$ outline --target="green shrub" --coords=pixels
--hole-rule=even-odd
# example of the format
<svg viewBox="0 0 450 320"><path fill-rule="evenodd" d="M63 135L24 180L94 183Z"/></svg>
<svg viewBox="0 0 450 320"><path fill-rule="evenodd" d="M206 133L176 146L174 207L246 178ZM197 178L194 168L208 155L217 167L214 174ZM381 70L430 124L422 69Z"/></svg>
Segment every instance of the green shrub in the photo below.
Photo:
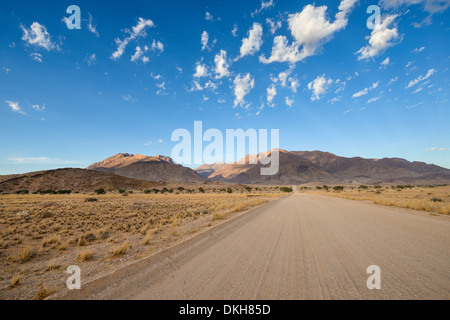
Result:
<svg viewBox="0 0 450 320"><path fill-rule="evenodd" d="M19 190L21 191L17 191L16 194L21 195L25 195L29 194L29 190Z"/></svg>
<svg viewBox="0 0 450 320"><path fill-rule="evenodd" d="M87 198L86 197L85 202L98 202L98 199L96 198Z"/></svg>
<svg viewBox="0 0 450 320"><path fill-rule="evenodd" d="M227 193L231 194L232 192L233 194L233 190L231 188L227 188Z"/></svg>
<svg viewBox="0 0 450 320"><path fill-rule="evenodd" d="M293 192L293 189L289 187L280 187L280 189L282 192L291 193Z"/></svg>
<svg viewBox="0 0 450 320"><path fill-rule="evenodd" d="M317 191L318 190L322 190L322 187L318 186L316 186Z"/></svg>
<svg viewBox="0 0 450 320"><path fill-rule="evenodd" d="M125 193L127 191L123 189L119 189L118 192L121 194Z"/></svg>
<svg viewBox="0 0 450 320"><path fill-rule="evenodd" d="M368 189L368 186L364 185L360 185L359 188L360 189L366 189L364 190Z"/></svg>
<svg viewBox="0 0 450 320"><path fill-rule="evenodd" d="M70 190L60 190L56 193L61 194L70 194L73 192Z"/></svg>
<svg viewBox="0 0 450 320"><path fill-rule="evenodd" d="M324 184L323 189L327 191L329 190L329 187L326 185L325 186Z"/></svg>
<svg viewBox="0 0 450 320"><path fill-rule="evenodd" d="M200 188L198 189L200 193L205 193L205 190L202 188Z"/></svg>
<svg viewBox="0 0 450 320"><path fill-rule="evenodd" d="M337 186L333 187L333 190L336 191L343 191L344 189L344 187L342 186Z"/></svg>

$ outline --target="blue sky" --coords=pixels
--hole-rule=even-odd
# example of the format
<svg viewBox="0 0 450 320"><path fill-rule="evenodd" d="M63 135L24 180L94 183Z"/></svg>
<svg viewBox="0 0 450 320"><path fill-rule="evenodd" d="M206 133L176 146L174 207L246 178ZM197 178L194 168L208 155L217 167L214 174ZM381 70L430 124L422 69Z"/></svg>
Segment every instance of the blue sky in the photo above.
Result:
<svg viewBox="0 0 450 320"><path fill-rule="evenodd" d="M289 150L322 150L345 156L361 156L369 158L398 157L450 167L449 55L449 1L421 0L359 1L355 0L327 1L248 0L244 1L130 1L105 2L95 1L2 1L0 7L0 135L0 174L20 173L59 167L84 167L120 152L170 155L175 143L170 141L172 132L179 128L193 129L194 121L202 120L204 129L280 129L280 147ZM78 5L81 10L81 30L69 30L64 19L68 5ZM381 24L370 30L366 25L369 5L378 5L381 9Z"/></svg>

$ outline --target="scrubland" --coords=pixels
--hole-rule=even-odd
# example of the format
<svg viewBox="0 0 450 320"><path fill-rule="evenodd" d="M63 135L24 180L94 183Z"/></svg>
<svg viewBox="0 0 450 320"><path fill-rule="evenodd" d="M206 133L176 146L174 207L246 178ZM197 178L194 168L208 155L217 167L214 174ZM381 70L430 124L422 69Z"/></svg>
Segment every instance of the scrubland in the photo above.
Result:
<svg viewBox="0 0 450 320"><path fill-rule="evenodd" d="M450 214L450 186L367 186L363 185L361 186L346 186L342 189L338 187L317 186L316 188L298 189L307 192L311 192L353 200L371 201L375 204L405 208L448 215Z"/></svg>
<svg viewBox="0 0 450 320"><path fill-rule="evenodd" d="M113 194L17 195L0 195L0 299L43 299L66 288L66 280L71 275L64 273L70 265L78 265L82 271L82 283L95 279L162 250L217 224L235 214L246 210L281 196L277 191L258 192L247 190L247 192L227 194L208 193L152 194L122 192Z"/></svg>

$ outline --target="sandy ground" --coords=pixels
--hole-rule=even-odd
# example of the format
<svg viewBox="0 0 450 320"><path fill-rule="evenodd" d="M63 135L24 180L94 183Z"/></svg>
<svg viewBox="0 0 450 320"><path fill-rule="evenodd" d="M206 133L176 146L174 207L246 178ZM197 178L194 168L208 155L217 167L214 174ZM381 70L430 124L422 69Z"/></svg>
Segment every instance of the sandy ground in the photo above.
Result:
<svg viewBox="0 0 450 320"><path fill-rule="evenodd" d="M64 298L70 299L450 299L450 220L448 216L437 216L407 209L389 208L348 200L308 194L294 194L253 210L206 232L180 245L132 266L120 270L111 276L87 284L79 291L73 291ZM381 269L381 290L368 290L366 284L369 275L366 271L369 265L378 265Z"/></svg>

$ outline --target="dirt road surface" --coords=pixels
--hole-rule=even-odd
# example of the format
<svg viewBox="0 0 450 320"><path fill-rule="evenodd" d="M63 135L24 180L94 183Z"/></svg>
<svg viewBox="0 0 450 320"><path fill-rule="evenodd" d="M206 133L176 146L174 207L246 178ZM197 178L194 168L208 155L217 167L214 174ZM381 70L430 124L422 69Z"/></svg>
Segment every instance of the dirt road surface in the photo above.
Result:
<svg viewBox="0 0 450 320"><path fill-rule="evenodd" d="M372 204L323 196L294 193L290 196L269 203L162 253L86 285L79 291L71 293L64 298L71 299L270 299L450 299L450 217L409 210L377 206ZM368 278L367 267L377 265L381 270L381 290L368 290L366 283Z"/></svg>

